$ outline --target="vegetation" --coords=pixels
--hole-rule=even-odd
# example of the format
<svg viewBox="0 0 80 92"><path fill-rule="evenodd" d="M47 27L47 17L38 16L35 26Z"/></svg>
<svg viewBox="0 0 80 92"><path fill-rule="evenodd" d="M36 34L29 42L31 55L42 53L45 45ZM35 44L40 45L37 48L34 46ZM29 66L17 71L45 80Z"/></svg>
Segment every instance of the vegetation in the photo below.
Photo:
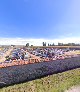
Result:
<svg viewBox="0 0 80 92"><path fill-rule="evenodd" d="M60 48L63 49L61 48L65 49L63 48L71 49L80 50L80 46L61 46L56 45L52 46L32 46L34 47L28 46L33 49L36 48Z"/></svg>
<svg viewBox="0 0 80 92"><path fill-rule="evenodd" d="M29 43L28 44L27 42L26 47L29 47Z"/></svg>
<svg viewBox="0 0 80 92"><path fill-rule="evenodd" d="M25 82L35 79L43 77L49 75L62 72L65 71L66 71L80 67L80 57L74 57L76 58L72 58L61 60L52 61L48 62L44 62L31 64L16 66L15 66L3 68L0 69L0 82L4 82L0 84L0 87L8 86L14 84Z"/></svg>
<svg viewBox="0 0 80 92"><path fill-rule="evenodd" d="M53 44L55 43L50 44L52 43L48 43L48 46L80 46L80 42L79 44L73 43L65 43L67 44L62 43L58 43L58 45ZM43 46L46 46L46 42L43 42Z"/></svg>
<svg viewBox="0 0 80 92"><path fill-rule="evenodd" d="M80 68L78 68L73 70L72 70L61 73L51 75L43 78L39 79L24 83L15 85L14 86L10 86L3 88L0 89L0 92L63 92L67 89L74 85L79 84L80 84Z"/></svg>
<svg viewBox="0 0 80 92"><path fill-rule="evenodd" d="M43 46L46 46L46 42L43 42Z"/></svg>

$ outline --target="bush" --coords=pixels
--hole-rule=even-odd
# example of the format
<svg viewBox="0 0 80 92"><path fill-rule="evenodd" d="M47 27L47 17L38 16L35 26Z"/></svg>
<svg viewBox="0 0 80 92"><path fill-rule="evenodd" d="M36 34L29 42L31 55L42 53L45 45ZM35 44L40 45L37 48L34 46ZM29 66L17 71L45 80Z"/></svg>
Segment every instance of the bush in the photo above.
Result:
<svg viewBox="0 0 80 92"><path fill-rule="evenodd" d="M80 57L73 57L75 58L71 58L63 60L59 60L47 62L45 62L30 64L26 65L14 66L3 68L0 69L0 80L1 84L0 87L2 87L18 83L20 83L32 80L34 79L43 77L48 75L57 73L65 71L76 68L80 67Z"/></svg>

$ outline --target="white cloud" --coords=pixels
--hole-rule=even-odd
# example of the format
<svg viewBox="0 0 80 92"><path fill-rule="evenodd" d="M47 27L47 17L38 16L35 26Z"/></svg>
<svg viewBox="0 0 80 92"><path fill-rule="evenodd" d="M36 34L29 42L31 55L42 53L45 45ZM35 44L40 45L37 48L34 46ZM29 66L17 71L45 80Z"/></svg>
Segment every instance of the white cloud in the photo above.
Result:
<svg viewBox="0 0 80 92"><path fill-rule="evenodd" d="M42 42L50 43L54 43L57 44L58 42L67 43L80 43L80 38L79 37L75 37L73 38L68 38L54 39L34 39L20 38L0 38L0 44L3 45L26 45L26 43L30 43L30 45L38 46L42 46Z"/></svg>

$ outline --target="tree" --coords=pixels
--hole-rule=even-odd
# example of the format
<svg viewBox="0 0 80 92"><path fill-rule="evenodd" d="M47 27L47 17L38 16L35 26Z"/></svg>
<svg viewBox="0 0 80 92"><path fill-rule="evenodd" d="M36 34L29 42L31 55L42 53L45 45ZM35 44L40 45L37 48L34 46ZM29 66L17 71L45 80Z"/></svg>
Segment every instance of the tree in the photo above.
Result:
<svg viewBox="0 0 80 92"><path fill-rule="evenodd" d="M46 47L46 43L45 41L45 45Z"/></svg>
<svg viewBox="0 0 80 92"><path fill-rule="evenodd" d="M58 43L58 46L63 46L63 43Z"/></svg>
<svg viewBox="0 0 80 92"><path fill-rule="evenodd" d="M33 45L30 46L33 47Z"/></svg>
<svg viewBox="0 0 80 92"><path fill-rule="evenodd" d="M55 46L54 42L52 45L53 46Z"/></svg>
<svg viewBox="0 0 80 92"><path fill-rule="evenodd" d="M43 45L44 47L44 43L43 41Z"/></svg>
<svg viewBox="0 0 80 92"><path fill-rule="evenodd" d="M29 47L29 43L28 44L27 42L26 47Z"/></svg>
<svg viewBox="0 0 80 92"><path fill-rule="evenodd" d="M50 46L49 42L48 45L49 46Z"/></svg>
<svg viewBox="0 0 80 92"><path fill-rule="evenodd" d="M46 42L43 42L43 46L46 46Z"/></svg>

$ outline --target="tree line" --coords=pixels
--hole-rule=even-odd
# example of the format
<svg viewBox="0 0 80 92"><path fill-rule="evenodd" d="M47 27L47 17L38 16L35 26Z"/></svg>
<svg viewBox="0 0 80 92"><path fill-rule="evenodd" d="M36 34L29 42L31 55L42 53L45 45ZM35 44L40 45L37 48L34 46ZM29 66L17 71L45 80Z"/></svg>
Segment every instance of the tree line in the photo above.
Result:
<svg viewBox="0 0 80 92"><path fill-rule="evenodd" d="M80 46L80 44L73 43L69 43L63 44L65 43L59 43L56 45L53 43L49 43L47 44L46 42L42 42L42 46ZM30 46L28 42L26 45L26 47L29 47ZM31 46L33 46L32 44Z"/></svg>
<svg viewBox="0 0 80 92"><path fill-rule="evenodd" d="M73 43L69 43L63 44L65 43L59 43L56 45L53 43L52 44L50 43L47 44L46 42L43 42L43 46L76 46L80 46L80 44Z"/></svg>

